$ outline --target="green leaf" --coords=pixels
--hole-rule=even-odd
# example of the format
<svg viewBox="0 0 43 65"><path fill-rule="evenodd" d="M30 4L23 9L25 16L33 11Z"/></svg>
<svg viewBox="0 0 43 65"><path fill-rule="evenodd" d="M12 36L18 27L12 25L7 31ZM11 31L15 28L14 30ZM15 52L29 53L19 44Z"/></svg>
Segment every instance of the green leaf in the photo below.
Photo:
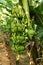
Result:
<svg viewBox="0 0 43 65"><path fill-rule="evenodd" d="M39 29L37 32L35 37L38 38L42 38L43 36L43 29Z"/></svg>
<svg viewBox="0 0 43 65"><path fill-rule="evenodd" d="M41 14L42 16L43 14L43 0L38 7L39 8L36 8L37 13Z"/></svg>

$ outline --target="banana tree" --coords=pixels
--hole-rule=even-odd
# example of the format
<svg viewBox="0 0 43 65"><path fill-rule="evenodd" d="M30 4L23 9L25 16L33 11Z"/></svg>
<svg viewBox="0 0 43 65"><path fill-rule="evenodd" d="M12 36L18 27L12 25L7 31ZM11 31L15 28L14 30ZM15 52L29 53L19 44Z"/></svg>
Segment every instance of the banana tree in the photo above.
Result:
<svg viewBox="0 0 43 65"><path fill-rule="evenodd" d="M0 0L0 30L1 30L7 35L8 35L6 40L7 42L8 44L9 42L9 46L10 45L12 50L16 52L17 54L21 54L26 52L26 46L28 42L29 44L29 41L33 41L34 38L34 41L38 39L40 39L42 42L41 43L43 46L43 6L42 8L43 4L43 1L41 0L42 1L38 0L40 1L36 0ZM34 56L34 53L33 54Z"/></svg>

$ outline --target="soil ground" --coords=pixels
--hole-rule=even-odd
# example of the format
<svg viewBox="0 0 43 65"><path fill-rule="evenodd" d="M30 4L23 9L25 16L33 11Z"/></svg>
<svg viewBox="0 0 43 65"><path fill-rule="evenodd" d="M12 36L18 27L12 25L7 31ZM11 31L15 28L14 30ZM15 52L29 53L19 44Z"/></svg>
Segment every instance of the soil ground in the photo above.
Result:
<svg viewBox="0 0 43 65"><path fill-rule="evenodd" d="M7 47L5 43L0 43L0 65L16 65L16 59L15 55L8 46Z"/></svg>
<svg viewBox="0 0 43 65"><path fill-rule="evenodd" d="M6 36L3 32L4 31L0 31L0 65L16 65L16 55L15 54L8 45L5 44L5 40Z"/></svg>

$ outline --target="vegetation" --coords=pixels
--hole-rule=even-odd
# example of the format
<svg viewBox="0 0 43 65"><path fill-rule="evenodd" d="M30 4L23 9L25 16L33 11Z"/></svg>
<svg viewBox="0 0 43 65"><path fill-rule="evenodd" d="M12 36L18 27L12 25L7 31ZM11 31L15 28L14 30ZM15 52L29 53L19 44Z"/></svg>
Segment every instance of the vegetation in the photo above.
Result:
<svg viewBox="0 0 43 65"><path fill-rule="evenodd" d="M32 56L34 60L35 62L36 60L35 59L39 58L40 57L40 53L42 53L41 57L43 55L42 51L43 53L42 47L43 49L43 1L41 0L0 0L0 31L4 31L2 32L6 35L5 40L6 43L12 47L10 48L18 54L22 54L26 52L28 47L29 52L31 49ZM34 45L33 43L34 41ZM39 49L40 47L40 51Z"/></svg>

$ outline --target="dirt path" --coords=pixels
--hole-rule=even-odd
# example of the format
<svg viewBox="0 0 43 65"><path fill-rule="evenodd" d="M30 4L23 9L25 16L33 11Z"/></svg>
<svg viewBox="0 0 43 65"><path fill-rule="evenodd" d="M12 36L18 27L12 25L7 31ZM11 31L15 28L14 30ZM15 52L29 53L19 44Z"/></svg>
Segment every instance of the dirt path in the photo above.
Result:
<svg viewBox="0 0 43 65"><path fill-rule="evenodd" d="M0 65L16 65L16 55L15 54L8 45L5 44L5 40L6 36L3 32L4 31L0 31Z"/></svg>
<svg viewBox="0 0 43 65"><path fill-rule="evenodd" d="M7 53L5 43L0 43L0 65L10 65L10 60L8 58L8 51Z"/></svg>
<svg viewBox="0 0 43 65"><path fill-rule="evenodd" d="M16 61L15 54L11 51L9 47L6 47L5 43L0 43L0 65L16 65Z"/></svg>

